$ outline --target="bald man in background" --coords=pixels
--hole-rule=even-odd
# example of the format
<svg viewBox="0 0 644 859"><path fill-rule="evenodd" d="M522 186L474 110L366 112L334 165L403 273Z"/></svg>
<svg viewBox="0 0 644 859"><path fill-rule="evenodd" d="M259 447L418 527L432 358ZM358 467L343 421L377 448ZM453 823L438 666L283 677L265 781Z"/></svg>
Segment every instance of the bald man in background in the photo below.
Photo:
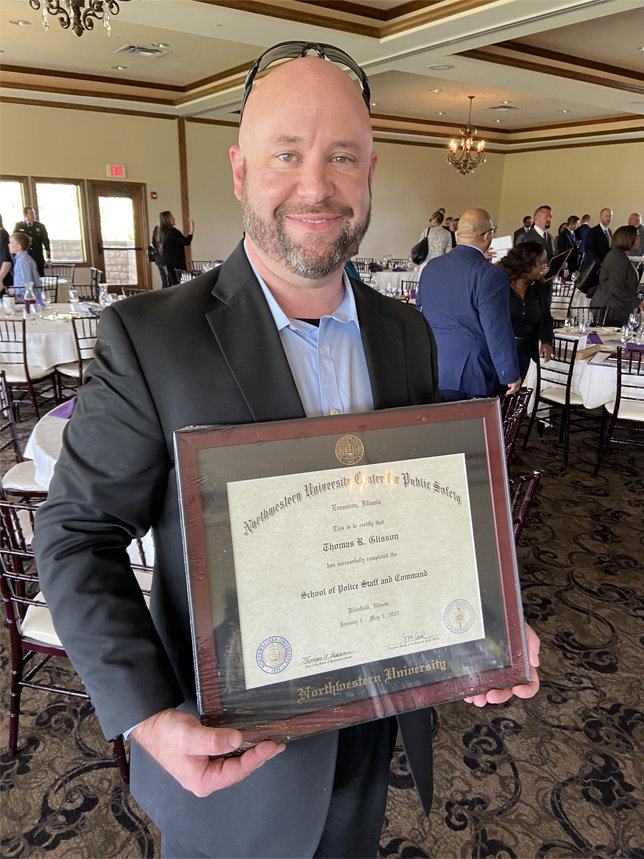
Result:
<svg viewBox="0 0 644 859"><path fill-rule="evenodd" d="M633 226L637 229L640 240L638 249L632 251L627 255L632 256L644 256L644 226L642 223L642 218L640 213L633 213L629 216L628 225Z"/></svg>
<svg viewBox="0 0 644 859"><path fill-rule="evenodd" d="M188 425L241 424L438 402L436 346L427 321L413 309L343 275L344 262L356 253L369 223L372 178L376 163L368 111L359 90L344 71L323 59L304 56L272 70L251 93L241 120L239 143L230 150L235 194L241 203L246 237L222 266L186 284L121 302L103 312L95 354L70 422L47 502L39 509L34 540L42 586L58 632L92 698L106 738L132 729L131 792L162 831L162 857L269 859L280 857L376 857L384 815L390 762L398 726L421 800L428 811L432 792L431 713L427 709L307 737L282 746L267 741L237 757L222 758L242 744L238 730L202 727L198 719L173 449L173 431ZM150 616L126 557L127 544L153 527L156 554ZM514 690L494 690L470 700L477 706L509 700ZM532 664L538 664L538 638L526 629ZM535 694L539 683L534 672L532 683L514 689L523 698Z"/></svg>
<svg viewBox="0 0 644 859"><path fill-rule="evenodd" d="M468 210L460 219L457 237L457 247L448 255L431 260L425 267L420 278L417 300L434 333L438 349L439 377L441 396L444 401L450 401L489 396L504 392L515 393L521 385L515 338L510 318L509 303L509 281L504 272L487 261L485 255L491 244L495 229L489 214L485 209Z"/></svg>

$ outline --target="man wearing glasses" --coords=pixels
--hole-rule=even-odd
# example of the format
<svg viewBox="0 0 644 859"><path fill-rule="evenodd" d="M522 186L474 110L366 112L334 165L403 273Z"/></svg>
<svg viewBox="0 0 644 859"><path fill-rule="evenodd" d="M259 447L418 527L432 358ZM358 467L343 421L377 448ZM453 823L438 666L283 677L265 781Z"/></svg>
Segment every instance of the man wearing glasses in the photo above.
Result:
<svg viewBox="0 0 644 859"><path fill-rule="evenodd" d="M372 177L375 166L368 107L368 81L350 57L329 46L286 43L268 51L250 70L242 105L239 145L231 148L235 193L242 206L246 237L223 265L186 285L132 298L104 311L92 369L85 377L46 504L39 510L35 543L42 585L60 637L90 693L106 737L132 732L132 793L161 829L163 857L373 857L377 853L386 800L389 764L397 729L396 719L384 719L279 745L267 741L237 757L221 758L241 745L238 730L203 728L196 716L194 672L173 455L173 432L186 425L237 424L437 402L436 345L423 316L342 275L345 261L356 252L369 223ZM421 710L398 719L418 789L427 810L431 801L431 711ZM125 546L152 526L157 553L150 616L128 564ZM478 705L507 700L512 692L494 691L473 701ZM273 61L285 62L252 88L254 77ZM517 690L524 698L536 693L537 680ZM346 66L357 75L362 92L335 63ZM538 638L529 636L532 661L537 662Z"/></svg>
<svg viewBox="0 0 644 859"><path fill-rule="evenodd" d="M449 254L430 261L423 271L419 283L417 300L435 335L438 349L440 391L443 402L495 395L504 392L515 393L521 386L515 338L509 312L510 287L507 275L486 259L496 229L488 212L481 208L465 212L459 223L457 247Z"/></svg>

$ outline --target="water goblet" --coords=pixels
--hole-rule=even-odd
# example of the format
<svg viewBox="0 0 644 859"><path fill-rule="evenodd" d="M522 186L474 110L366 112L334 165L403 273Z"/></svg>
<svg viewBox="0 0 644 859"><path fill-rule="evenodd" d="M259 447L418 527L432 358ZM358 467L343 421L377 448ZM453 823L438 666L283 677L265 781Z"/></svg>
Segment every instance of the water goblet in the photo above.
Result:
<svg viewBox="0 0 644 859"><path fill-rule="evenodd" d="M42 309L40 305L36 303L30 305L29 310L29 318L32 323L36 325L42 324L41 318L42 316Z"/></svg>
<svg viewBox="0 0 644 859"><path fill-rule="evenodd" d="M627 344L631 338L631 330L629 325L625 323L622 327L620 334L620 339L623 345Z"/></svg>

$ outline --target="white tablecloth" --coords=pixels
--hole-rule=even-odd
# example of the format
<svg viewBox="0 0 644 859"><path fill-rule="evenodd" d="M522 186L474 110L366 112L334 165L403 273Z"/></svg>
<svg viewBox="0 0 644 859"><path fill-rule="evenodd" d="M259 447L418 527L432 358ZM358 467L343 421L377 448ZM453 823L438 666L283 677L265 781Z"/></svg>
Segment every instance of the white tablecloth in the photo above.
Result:
<svg viewBox="0 0 644 859"><path fill-rule="evenodd" d="M64 430L69 421L55 416L50 413L38 421L31 434L25 449L25 456L34 461L36 480L42 485L48 488L54 473L54 469L62 448ZM150 566L154 561L154 546L152 533L148 532L143 539L143 545L146 556L146 561ZM135 543L128 548L128 553L133 563L140 563L139 553Z"/></svg>
<svg viewBox="0 0 644 859"><path fill-rule="evenodd" d="M412 281L418 284L419 276L419 271L396 272L392 271L375 272L377 288L382 291L390 284L396 289L402 286L402 281Z"/></svg>
<svg viewBox="0 0 644 859"><path fill-rule="evenodd" d="M27 359L29 365L49 369L58 364L76 361L77 355L72 323L70 319L64 320L56 320L44 319L38 324L28 319L26 325L27 347ZM43 314L48 315L56 311L60 313L69 313L68 305L52 305L47 308L43 308ZM21 320L23 311L19 310L14 314L13 319ZM22 346L18 345L15 351L22 351Z"/></svg>

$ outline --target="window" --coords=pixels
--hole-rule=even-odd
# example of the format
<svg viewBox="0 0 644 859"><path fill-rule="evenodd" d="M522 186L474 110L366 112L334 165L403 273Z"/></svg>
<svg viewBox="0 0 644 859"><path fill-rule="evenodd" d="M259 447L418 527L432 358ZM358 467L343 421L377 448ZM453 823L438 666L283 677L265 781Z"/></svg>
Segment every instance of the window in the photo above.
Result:
<svg viewBox="0 0 644 859"><path fill-rule="evenodd" d="M23 180L17 179L2 179L0 182L0 214L2 215L4 228L11 234L15 224L23 219L24 195L24 184Z"/></svg>
<svg viewBox="0 0 644 859"><path fill-rule="evenodd" d="M38 210L38 218L46 227L51 243L51 257L53 261L84 262L86 258L84 246L81 211L81 194L80 183L68 182L40 181L36 180L35 185Z"/></svg>

